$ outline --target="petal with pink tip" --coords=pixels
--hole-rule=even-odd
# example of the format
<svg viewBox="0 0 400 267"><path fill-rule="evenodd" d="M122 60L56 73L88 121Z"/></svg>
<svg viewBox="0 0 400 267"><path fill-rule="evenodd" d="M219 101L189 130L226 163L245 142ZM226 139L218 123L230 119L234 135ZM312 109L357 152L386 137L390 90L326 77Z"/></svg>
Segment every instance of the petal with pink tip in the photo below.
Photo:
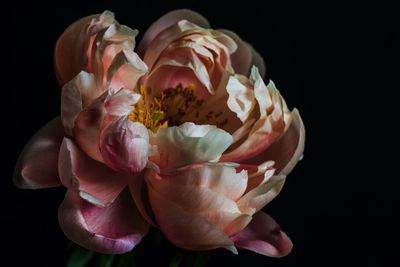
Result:
<svg viewBox="0 0 400 267"><path fill-rule="evenodd" d="M65 138L61 146L59 157L59 171L61 180L64 186L68 188L73 188L78 191L80 196L93 204L101 207L108 206L117 198L120 193L127 185L131 176L115 172L103 164L90 158L81 151L72 140L68 138Z"/></svg>
<svg viewBox="0 0 400 267"><path fill-rule="evenodd" d="M73 190L68 190L64 200L60 206L58 216L60 225L62 230L69 239L86 248L100 253L113 254L118 254L125 253L133 249L147 232L149 227L138 212L132 201L129 192L125 191L121 194L111 206L104 208L97 207L82 199Z"/></svg>
<svg viewBox="0 0 400 267"><path fill-rule="evenodd" d="M182 20L187 20L193 23L205 28L209 27L208 21L201 15L196 12L186 9L178 9L180 10L175 10L168 13L163 16L153 23L146 32L143 36L141 41L138 46L138 54L143 56L148 47L152 41L158 34L174 24Z"/></svg>
<svg viewBox="0 0 400 267"><path fill-rule="evenodd" d="M273 257L283 257L290 253L293 245L288 236L282 231L277 223L269 216L263 212L259 212L253 216L253 219L247 227L237 234L230 237L230 238L238 248L250 250L263 255Z"/></svg>
<svg viewBox="0 0 400 267"><path fill-rule="evenodd" d="M224 247L227 248L232 248L233 243L224 232L215 225L199 215L187 211L154 190L152 186L149 186L148 189L151 206L161 230L172 243L181 248L192 250L207 250Z"/></svg>
<svg viewBox="0 0 400 267"><path fill-rule="evenodd" d="M252 158L250 158L244 161L245 163L254 164L258 164L262 162L267 160L271 160L275 161L274 167L277 173L283 175L288 175L292 171L294 167L301 158L303 154L305 142L305 128L299 113L297 109L292 110L292 121L291 125L285 134L275 143L270 147L260 154Z"/></svg>
<svg viewBox="0 0 400 267"><path fill-rule="evenodd" d="M117 171L133 174L141 172L145 167L148 161L149 147L149 136L148 129L142 124L137 122L133 122L127 117L123 117L111 123L102 133L100 150L105 163L110 167Z"/></svg>
<svg viewBox="0 0 400 267"><path fill-rule="evenodd" d="M19 157L14 171L13 180L14 183L17 187L25 189L34 189L52 187L61 185L58 175L57 162L58 155L61 143L64 136L64 131L59 116L46 124L33 136L25 146Z"/></svg>

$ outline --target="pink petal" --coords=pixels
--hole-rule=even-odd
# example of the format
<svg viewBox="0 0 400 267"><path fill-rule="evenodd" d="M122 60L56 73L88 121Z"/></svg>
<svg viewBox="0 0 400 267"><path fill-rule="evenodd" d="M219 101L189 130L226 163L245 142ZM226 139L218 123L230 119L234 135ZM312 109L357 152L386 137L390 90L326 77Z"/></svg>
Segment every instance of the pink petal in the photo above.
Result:
<svg viewBox="0 0 400 267"><path fill-rule="evenodd" d="M190 250L207 250L224 247L236 251L233 246L233 242L228 237L225 233L214 224L209 222L208 220L194 213L186 211L185 209L179 206L172 201L161 195L149 185L148 189L151 206L161 230L172 243L179 247Z"/></svg>
<svg viewBox="0 0 400 267"><path fill-rule="evenodd" d="M154 215L151 209L149 199L148 197L147 186L144 180L144 176L145 170L137 175L132 179L131 180L129 187L132 197L136 205L136 206L143 217L149 224L155 227L158 227L154 219Z"/></svg>
<svg viewBox="0 0 400 267"><path fill-rule="evenodd" d="M93 15L82 18L69 26L59 38L56 44L55 53L55 71L60 85L62 85L69 81L81 71L86 69L87 61L86 53L90 41L87 35L87 28L91 20L97 17L99 15Z"/></svg>
<svg viewBox="0 0 400 267"><path fill-rule="evenodd" d="M25 146L18 159L13 176L14 183L17 187L27 189L34 189L52 187L61 185L58 175L57 163L58 155L61 143L64 136L64 131L59 116L49 122L38 131L29 141Z"/></svg>
<svg viewBox="0 0 400 267"><path fill-rule="evenodd" d="M76 146L72 140L68 138L64 138L60 151L59 160L59 172L62 183L68 188L74 189L79 192L80 196L93 204L104 207L109 205L114 201L129 182L130 176L115 172L103 164L90 158L86 155Z"/></svg>
<svg viewBox="0 0 400 267"><path fill-rule="evenodd" d="M123 117L113 122L106 128L102 134L101 147L101 153L105 163L110 167L117 171L133 174L141 172L145 167L148 161L149 143L149 134L147 128L142 124L137 122L133 122L127 117Z"/></svg>
<svg viewBox="0 0 400 267"><path fill-rule="evenodd" d="M263 255L274 257L283 257L290 253L293 245L288 236L282 231L277 223L269 216L263 212L259 212L253 216L253 219L247 227L236 235L230 237L238 248L247 249Z"/></svg>
<svg viewBox="0 0 400 267"><path fill-rule="evenodd" d="M305 128L299 113L297 109L292 110L292 121L291 125L287 131L279 140L266 150L260 154L252 158L245 160L244 163L255 164L259 164L267 160L271 160L275 161L274 167L277 173L283 175L288 175L292 171L294 167L303 155L305 140Z"/></svg>
<svg viewBox="0 0 400 267"><path fill-rule="evenodd" d="M78 244L86 248L100 253L115 254L119 254L127 252L133 249L147 232L149 227L138 212L132 201L129 192L125 191L121 194L111 206L104 208L100 208L89 203L82 199L72 190L68 190L65 198L59 209L59 221L61 228L67 237Z"/></svg>
<svg viewBox="0 0 400 267"><path fill-rule="evenodd" d="M187 20L202 27L209 27L208 21L202 16L196 12L186 9L178 9L180 10L175 10L168 13L163 16L153 23L146 32L143 36L141 41L138 46L138 51L137 49L139 55L143 56L146 50L154 38L161 32L176 23L182 20Z"/></svg>

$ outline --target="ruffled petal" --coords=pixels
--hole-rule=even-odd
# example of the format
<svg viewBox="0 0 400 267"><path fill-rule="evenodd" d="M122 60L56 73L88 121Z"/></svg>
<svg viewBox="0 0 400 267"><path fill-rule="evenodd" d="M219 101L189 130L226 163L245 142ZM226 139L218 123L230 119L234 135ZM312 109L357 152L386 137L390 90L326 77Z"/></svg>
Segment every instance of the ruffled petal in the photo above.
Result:
<svg viewBox="0 0 400 267"><path fill-rule="evenodd" d="M127 185L131 177L114 171L109 168L105 165L92 159L86 155L76 146L72 140L68 138L65 138L61 146L59 157L59 173L63 185L78 192L80 196L95 205L102 207L109 206L118 196Z"/></svg>
<svg viewBox="0 0 400 267"><path fill-rule="evenodd" d="M288 175L293 169L297 163L301 158L303 154L305 142L305 128L299 113L297 109L292 110L292 121L291 125L285 134L275 143L270 147L260 154L254 157L244 161L244 163L255 164L259 164L267 160L271 160L275 161L274 167L277 173L281 175Z"/></svg>
<svg viewBox="0 0 400 267"><path fill-rule="evenodd" d="M246 86L239 80L241 77L236 75L232 75L229 79L226 89L229 95L227 104L230 109L235 112L238 118L244 123L246 122L253 110L255 105L255 100L254 91L247 86Z"/></svg>
<svg viewBox="0 0 400 267"><path fill-rule="evenodd" d="M133 91L126 89L120 89L120 90L108 96L105 101L105 109L108 115L120 117L129 115L134 109L134 105L141 99L141 95L133 92Z"/></svg>
<svg viewBox="0 0 400 267"><path fill-rule="evenodd" d="M94 99L98 97L96 94L96 87L94 78L93 74L91 74L81 71L76 77L64 85L62 89L61 100L61 118L65 131L67 135L72 136L72 130L75 124L75 120L80 112L83 110L84 106L88 106L92 101Z"/></svg>
<svg viewBox="0 0 400 267"><path fill-rule="evenodd" d="M221 161L233 162L244 161L257 155L264 151L281 137L288 128L291 122L291 114L287 107L285 102L276 88L272 81L266 86L263 81L256 67L252 67L252 81L254 88L254 95L257 101L259 109L259 119L254 124L246 139L238 146L221 157ZM271 159L264 159L263 162L266 161Z"/></svg>
<svg viewBox="0 0 400 267"><path fill-rule="evenodd" d="M275 257L283 257L290 253L293 245L288 236L282 231L277 223L269 216L263 212L259 212L253 216L253 219L247 227L237 234L231 237L232 240L238 248L247 249L266 256Z"/></svg>
<svg viewBox="0 0 400 267"><path fill-rule="evenodd" d="M25 146L19 157L14 171L13 180L14 183L17 187L25 189L34 189L52 187L61 185L58 174L57 163L58 155L61 143L64 136L64 131L59 116L46 124L33 136Z"/></svg>
<svg viewBox="0 0 400 267"><path fill-rule="evenodd" d="M168 13L163 16L153 23L146 32L143 36L141 41L138 46L138 54L143 56L148 47L154 38L161 32L173 25L182 20L187 20L195 24L205 28L209 27L208 21L201 15L196 12L186 9L178 9L180 10L175 10Z"/></svg>
<svg viewBox="0 0 400 267"><path fill-rule="evenodd" d="M132 201L129 192L125 191L119 196L113 204L105 208L99 208L82 199L73 190L68 190L64 200L59 209L59 221L61 228L67 237L78 244L86 248L100 253L113 254L118 254L125 253L133 249L147 232L149 227L138 212Z"/></svg>
<svg viewBox="0 0 400 267"><path fill-rule="evenodd" d="M134 174L142 171L147 164L149 151L149 136L147 128L142 124L137 122L133 122L127 117L122 117L109 125L104 131L101 138L101 153L105 163L110 167L117 171Z"/></svg>
<svg viewBox="0 0 400 267"><path fill-rule="evenodd" d="M205 127L203 126L199 126L192 123L185 123L183 126L163 128L159 129L157 133L157 143L161 161L159 166L162 168L170 168L182 166L193 163L203 162L217 160L221 155L229 146L232 142L232 136L223 130L215 127L216 126L210 126L207 131L202 132L203 136L195 135L191 137L187 130L188 128L199 127ZM191 132L199 132L193 130Z"/></svg>

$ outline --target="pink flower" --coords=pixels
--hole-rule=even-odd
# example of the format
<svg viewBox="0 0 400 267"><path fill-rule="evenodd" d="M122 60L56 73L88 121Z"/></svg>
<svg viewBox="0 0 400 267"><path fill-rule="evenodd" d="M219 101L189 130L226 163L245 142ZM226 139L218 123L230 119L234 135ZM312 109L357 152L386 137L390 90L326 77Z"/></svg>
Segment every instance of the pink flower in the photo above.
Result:
<svg viewBox="0 0 400 267"><path fill-rule="evenodd" d="M81 19L70 26L58 40L55 55L56 74L62 87L61 115L44 126L27 144L17 163L14 179L15 184L22 188L42 188L62 185L69 189L59 211L59 222L64 233L73 241L89 249L105 253L123 253L132 249L148 231L150 224L161 229L168 239L179 247L191 250L205 250L223 247L236 253L238 247L274 257L284 256L291 251L292 243L272 218L260 210L281 191L286 177L301 157L304 146L304 127L297 109L291 112L271 80L266 86L259 71L264 72L264 64L260 56L234 33L226 30L211 30L205 18L190 10L177 10L167 14L154 23L144 35L136 53L134 51L136 31L119 24L110 11Z"/></svg>

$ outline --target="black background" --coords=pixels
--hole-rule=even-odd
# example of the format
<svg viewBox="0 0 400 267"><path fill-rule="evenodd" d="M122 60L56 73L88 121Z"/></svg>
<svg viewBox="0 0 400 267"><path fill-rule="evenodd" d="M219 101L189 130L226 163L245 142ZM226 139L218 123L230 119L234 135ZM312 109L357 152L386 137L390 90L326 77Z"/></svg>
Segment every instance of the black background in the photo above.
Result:
<svg viewBox="0 0 400 267"><path fill-rule="evenodd" d="M15 2L11 8L3 11L10 17L3 29L3 51L11 60L10 65L6 65L8 84L3 90L3 133L11 135L3 140L2 148L6 170L3 174L2 228L3 244L12 261L1 266L63 266L66 259L68 242L59 228L57 220L57 209L65 191L61 188L31 191L14 188L11 181L14 164L24 144L44 123L59 114L60 92L53 70L53 50L57 38L69 24L82 17L108 9L114 12L118 21L143 33L152 22L168 11L178 8L192 8L207 17L213 28L229 28L253 45L266 61L268 78L273 79L291 108L296 107L300 110L307 130L305 156L288 178L283 191L265 210L275 218L292 239L295 247L290 255L281 259L272 259L241 250L238 257L227 251L218 250L213 253L208 266L312 266L397 266L398 262L394 216L400 209L394 182L397 177L395 159L398 159L394 142L397 130L395 105L390 101L399 99L388 95L398 90L398 64L399 34L394 6L363 1L237 1L225 2L215 1L132 1L127 2L107 1L86 2L78 4L67 1L42 4L38 1L27 3ZM150 250L143 241L136 249L155 266L167 266L163 252Z"/></svg>

